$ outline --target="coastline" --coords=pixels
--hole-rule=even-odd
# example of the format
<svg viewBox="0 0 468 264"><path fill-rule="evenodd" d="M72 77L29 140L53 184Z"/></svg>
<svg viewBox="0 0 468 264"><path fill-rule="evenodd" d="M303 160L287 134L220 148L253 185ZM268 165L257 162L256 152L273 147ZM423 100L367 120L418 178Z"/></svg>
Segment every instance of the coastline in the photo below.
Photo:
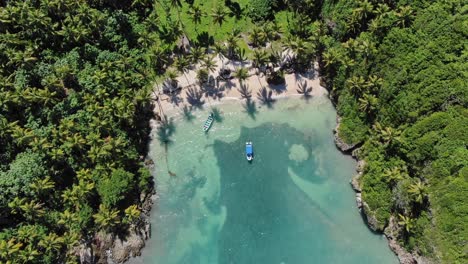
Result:
<svg viewBox="0 0 468 264"><path fill-rule="evenodd" d="M343 154L352 156L357 162L356 169L356 174L351 178L350 185L356 194L355 199L359 211L363 216L363 220L368 227L373 231L383 234L387 238L389 248L395 253L398 258L400 263L403 264L432 263L431 261L421 256L414 252L409 252L397 242L397 234L399 230L397 220L392 216L390 217L389 224L382 229L378 227L378 223L367 204L363 199L361 194L362 190L359 181L363 174L366 165L366 161L358 156L360 148L359 144L350 145L346 144L344 140L339 137L338 132L341 120L341 117L337 115L337 125L333 131L334 135L334 141L336 146Z"/></svg>
<svg viewBox="0 0 468 264"><path fill-rule="evenodd" d="M178 77L177 81L185 85L175 95L159 94L160 105L164 112L159 114L160 110L156 104L153 112L162 116L166 112L184 111L186 109L209 107L221 105L227 102L235 101L239 102L246 101L237 89L241 84L238 80L227 80L224 85L217 85L215 92L220 92L223 96L210 96L200 92L200 98L208 99L208 102L204 101L201 105L194 105L189 102L190 90L194 88L196 82L195 67L185 75ZM383 230L379 230L376 225L376 221L365 208L368 208L366 202L362 200L361 191L359 184L359 179L363 173L366 162L358 157L359 146L346 144L338 135L338 131L341 119L337 114L337 127L333 130L336 147L345 155L350 155L358 162L356 169L357 173L352 179L350 183L356 194L356 200L359 211L365 216L364 220L369 228L376 232L384 234L388 241L389 248L397 255L400 262L404 264L421 263L427 263L420 256L411 254L398 244L395 236L396 220L390 218L390 224ZM307 86L311 88L310 97L321 96L329 96L328 90L321 85L321 80L318 76L318 67L316 63L314 69L304 74L285 74L285 85L269 86L264 77L250 71L250 77L242 83L250 89L252 96L249 100L262 104L266 104L258 94L264 88L271 92L271 103L278 99L300 97L304 97L304 95L296 91L298 83L305 82ZM144 226L138 229L132 234L133 242L128 241L123 242L118 238L113 238L109 246L105 249L108 263L125 263L132 257L140 256L146 240L150 238L150 231L151 227L149 222L150 212L153 205L155 191L154 189L140 201L146 206L142 211ZM151 119L150 124L153 131L160 126L157 120ZM220 59L217 58L217 70L221 68ZM173 96L177 97L174 102ZM245 67L250 64L246 62Z"/></svg>

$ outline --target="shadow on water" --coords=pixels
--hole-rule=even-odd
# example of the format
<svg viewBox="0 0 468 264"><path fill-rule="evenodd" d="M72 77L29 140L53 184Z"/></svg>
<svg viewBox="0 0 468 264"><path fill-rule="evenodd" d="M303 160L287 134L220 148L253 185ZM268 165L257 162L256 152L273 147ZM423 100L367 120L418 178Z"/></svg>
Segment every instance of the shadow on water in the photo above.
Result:
<svg viewBox="0 0 468 264"><path fill-rule="evenodd" d="M219 108L217 107L212 107L211 110L212 115L213 113L213 117L214 121L219 123L223 122L223 119L222 114Z"/></svg>
<svg viewBox="0 0 468 264"><path fill-rule="evenodd" d="M310 223L317 222L333 224L331 218L301 190L293 181L287 170L291 169L299 178L318 185L323 184L326 179L313 173L309 170L304 170L304 166L316 166L309 152L306 159L299 161L290 161L290 153L292 145L301 145L308 153L311 148L307 147L304 134L286 125L265 124L251 129L243 127L239 139L231 143L215 141L214 149L221 175L219 201L205 201L206 206L215 213L219 212L218 204L227 210L227 218L219 235L218 244L218 263L300 263L318 253L310 253L315 244L321 242L313 237L323 237L325 231L321 225L304 226ZM247 163L243 154L245 143L249 139L253 140L256 157L252 164ZM294 245L289 244L294 241Z"/></svg>
<svg viewBox="0 0 468 264"><path fill-rule="evenodd" d="M156 132L157 134L157 139L158 139L160 143L164 145L165 153L165 159L168 173L172 176L176 176L176 174L170 170L169 165L168 159L169 159L168 149L169 145L173 142L171 137L174 133L176 129L173 118L169 118L171 119L165 119L158 127Z"/></svg>
<svg viewBox="0 0 468 264"><path fill-rule="evenodd" d="M192 106L183 105L185 106L182 108L183 114L184 119L187 121L192 122L195 118L195 117L192 113Z"/></svg>
<svg viewBox="0 0 468 264"><path fill-rule="evenodd" d="M255 101L249 100L249 98L243 106L245 111L248 115L248 116L254 120L256 119L257 110L256 106Z"/></svg>
<svg viewBox="0 0 468 264"><path fill-rule="evenodd" d="M157 134L157 138L161 144L169 144L173 141L172 140L171 138L174 133L176 129L175 124L173 118L165 119L165 121L162 121L160 125L158 127L156 132Z"/></svg>

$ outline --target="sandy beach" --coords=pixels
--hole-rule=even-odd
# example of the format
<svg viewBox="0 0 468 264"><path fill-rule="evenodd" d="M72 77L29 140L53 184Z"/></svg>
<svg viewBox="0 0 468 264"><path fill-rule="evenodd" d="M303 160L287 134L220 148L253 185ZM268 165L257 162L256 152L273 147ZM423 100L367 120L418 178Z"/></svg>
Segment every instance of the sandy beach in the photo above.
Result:
<svg viewBox="0 0 468 264"><path fill-rule="evenodd" d="M205 86L201 89L196 77L196 72L200 65L195 65L191 70L177 77L178 86L183 88L171 95L162 93L162 89L161 85L155 85L155 90L154 97L159 94L161 105L164 112L171 112L175 110L187 108L202 108L217 105L227 100L232 100L247 101L241 95L239 89L241 86L240 82L235 78L224 81L217 81L213 87ZM233 71L240 67L248 68L250 77L243 81L243 85L251 92L251 100L256 101L260 104L265 104L260 93L264 87L273 100L284 97L295 96L301 97L304 96L296 91L300 84L304 85L311 90L308 97L327 95L328 91L324 87L320 86L317 67L304 74L293 73L284 75L285 79L285 84L281 85L269 85L266 81L265 76L261 73L257 75L257 69L253 68L250 61L242 63L221 58L217 55L214 59L217 68L209 74L215 79L218 75L219 71L222 67L231 69ZM154 111L159 114L160 111L157 105Z"/></svg>

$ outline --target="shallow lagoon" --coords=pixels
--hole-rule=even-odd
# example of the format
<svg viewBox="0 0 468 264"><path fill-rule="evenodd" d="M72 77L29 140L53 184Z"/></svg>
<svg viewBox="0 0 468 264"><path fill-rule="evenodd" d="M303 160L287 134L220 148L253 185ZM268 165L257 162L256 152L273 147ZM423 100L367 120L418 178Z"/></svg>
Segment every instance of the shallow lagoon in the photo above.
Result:
<svg viewBox="0 0 468 264"><path fill-rule="evenodd" d="M169 114L174 124L170 138L171 142L166 149L156 138L152 143L150 153L156 164L157 199L152 212L152 237L148 242L140 258L131 261L135 263L158 263L169 264L194 263L397 263L397 259L389 249L384 236L374 234L366 227L356 207L353 191L348 183L355 170L355 160L343 155L334 147L332 131L335 125L336 113L329 100L323 97L306 100L297 98L277 100L271 107L256 105L245 106L245 102L228 102L214 107L221 113L208 134L202 133L202 126L208 114L208 106L203 110L197 110L189 120L181 113L174 112ZM255 159L251 164L246 161L244 154L244 146L247 139L254 143Z"/></svg>

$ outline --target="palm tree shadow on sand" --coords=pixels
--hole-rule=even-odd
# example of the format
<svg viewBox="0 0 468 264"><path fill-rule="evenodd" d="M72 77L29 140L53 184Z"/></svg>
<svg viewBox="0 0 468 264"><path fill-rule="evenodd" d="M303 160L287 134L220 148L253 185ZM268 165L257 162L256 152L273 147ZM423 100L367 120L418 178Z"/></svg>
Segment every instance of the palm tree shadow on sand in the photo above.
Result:
<svg viewBox="0 0 468 264"><path fill-rule="evenodd" d="M307 82L305 81L298 83L298 88L296 90L298 93L303 95L306 100L307 101L312 98L312 95L309 94L312 92L312 87L308 87Z"/></svg>
<svg viewBox="0 0 468 264"><path fill-rule="evenodd" d="M275 101L276 100L272 98L272 93L274 93L270 90L268 90L264 87L257 92L257 99L269 108L272 108Z"/></svg>
<svg viewBox="0 0 468 264"><path fill-rule="evenodd" d="M203 94L203 92L196 88L191 87L187 89L186 94L187 98L187 102L193 107L201 109L203 106L205 102L205 101L202 100Z"/></svg>

